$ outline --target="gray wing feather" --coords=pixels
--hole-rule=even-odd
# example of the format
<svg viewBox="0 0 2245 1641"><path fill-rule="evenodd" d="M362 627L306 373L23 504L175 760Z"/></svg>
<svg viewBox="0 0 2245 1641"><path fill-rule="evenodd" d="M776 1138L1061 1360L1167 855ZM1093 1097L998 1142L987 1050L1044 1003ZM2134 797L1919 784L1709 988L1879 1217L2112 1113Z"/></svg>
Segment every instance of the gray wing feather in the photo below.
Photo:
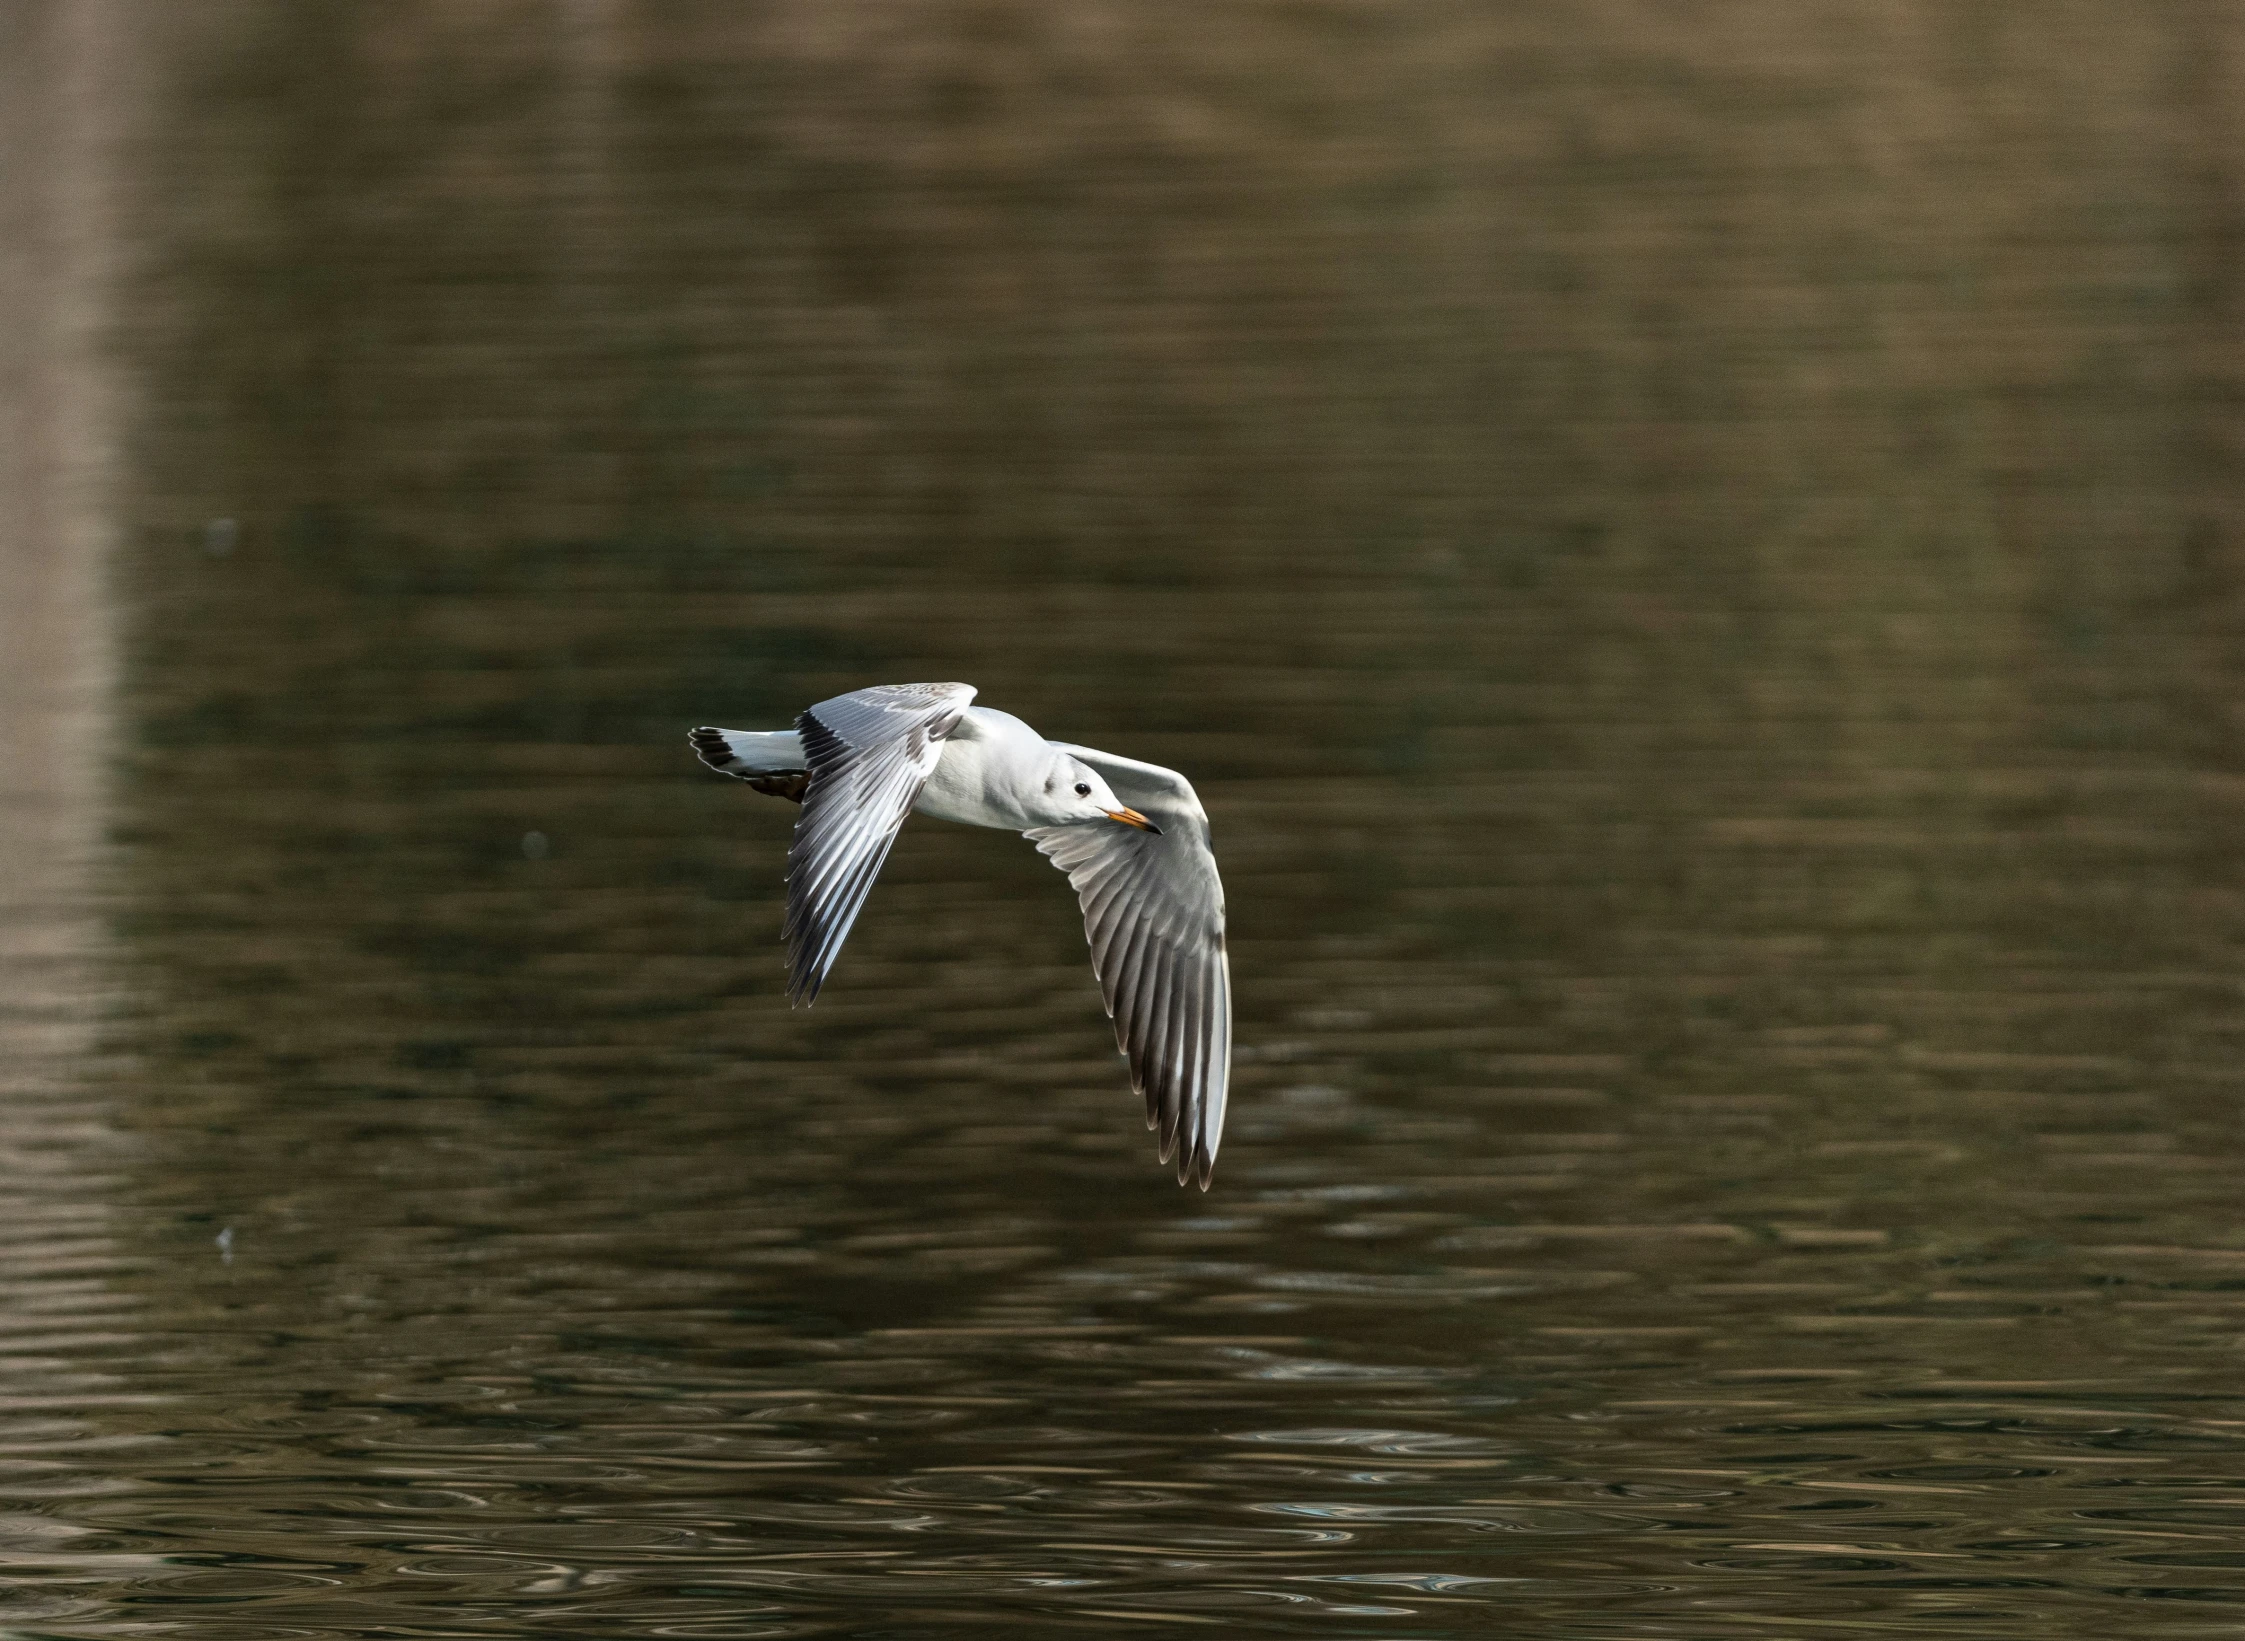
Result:
<svg viewBox="0 0 2245 1641"><path fill-rule="evenodd" d="M788 858L788 907L785 928L789 948L791 1001L807 1005L815 1000L922 785L935 768L943 742L976 692L970 685L942 683L874 686L820 702L796 722L810 778Z"/></svg>
<svg viewBox="0 0 2245 1641"><path fill-rule="evenodd" d="M1100 772L1121 799L1163 828L1159 836L1127 826L1094 824L1032 829L1024 834L1068 876L1079 897L1096 976L1135 1086L1146 1100L1149 1127L1158 1131L1162 1161L1176 1160L1179 1180L1209 1184L1224 1122L1231 1046L1231 1026L1223 890L1211 849L1207 818L1189 782L1174 771L1078 746L1059 746Z"/></svg>

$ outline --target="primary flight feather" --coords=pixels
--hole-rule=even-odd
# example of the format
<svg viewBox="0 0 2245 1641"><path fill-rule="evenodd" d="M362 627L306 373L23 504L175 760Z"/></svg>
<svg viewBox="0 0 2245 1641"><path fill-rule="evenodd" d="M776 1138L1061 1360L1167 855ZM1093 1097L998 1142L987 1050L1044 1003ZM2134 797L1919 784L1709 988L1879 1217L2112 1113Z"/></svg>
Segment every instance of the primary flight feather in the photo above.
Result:
<svg viewBox="0 0 2245 1641"><path fill-rule="evenodd" d="M762 733L698 727L688 737L705 765L802 806L788 858L786 924L792 1002L814 1002L908 813L1021 832L1068 877L1080 900L1096 978L1165 1163L1175 1160L1179 1182L1210 1183L1224 1119L1231 1035L1223 892L1210 844L1207 818L1189 782L1176 771L1084 747L1048 741L1012 715L975 705L972 686L942 683L872 686L823 701L802 714L793 730Z"/></svg>

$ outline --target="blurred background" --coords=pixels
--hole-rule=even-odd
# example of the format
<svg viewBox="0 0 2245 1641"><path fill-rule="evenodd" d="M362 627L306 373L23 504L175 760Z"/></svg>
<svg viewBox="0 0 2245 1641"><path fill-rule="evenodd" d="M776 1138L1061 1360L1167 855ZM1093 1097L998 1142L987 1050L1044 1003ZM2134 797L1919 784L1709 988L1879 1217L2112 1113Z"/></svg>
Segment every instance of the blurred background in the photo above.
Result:
<svg viewBox="0 0 2245 1641"><path fill-rule="evenodd" d="M1519 0L1519 4L956 0L393 0L0 0L0 1637L955 1636L1147 1632L1386 1637L2233 1636L2245 1598L2245 1064L2244 9L2233 0ZM909 826L816 1012L785 1008L778 932L789 810L697 769L688 726L767 727L862 683L960 678L1047 733L1183 768L1208 804L1230 896L1240 1059L1216 1189L1181 1194L1157 1164L1101 1013L1067 885L1015 838Z"/></svg>

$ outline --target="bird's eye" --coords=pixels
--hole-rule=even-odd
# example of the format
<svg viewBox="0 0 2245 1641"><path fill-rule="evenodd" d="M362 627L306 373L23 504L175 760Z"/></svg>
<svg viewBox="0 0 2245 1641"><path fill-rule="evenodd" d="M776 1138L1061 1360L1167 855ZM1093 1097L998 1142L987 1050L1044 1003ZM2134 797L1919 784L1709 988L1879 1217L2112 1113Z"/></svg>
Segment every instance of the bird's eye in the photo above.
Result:
<svg viewBox="0 0 2245 1641"><path fill-rule="evenodd" d="M1074 788L1078 796L1089 796L1091 792L1091 787L1086 783L1078 782Z"/></svg>

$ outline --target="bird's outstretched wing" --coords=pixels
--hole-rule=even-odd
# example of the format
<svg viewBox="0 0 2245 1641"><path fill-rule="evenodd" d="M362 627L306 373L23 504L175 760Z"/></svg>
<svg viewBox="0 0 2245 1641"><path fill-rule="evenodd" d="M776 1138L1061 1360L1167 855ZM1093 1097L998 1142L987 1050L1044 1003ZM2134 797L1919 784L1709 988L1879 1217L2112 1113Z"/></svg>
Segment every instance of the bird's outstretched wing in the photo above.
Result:
<svg viewBox="0 0 2245 1641"><path fill-rule="evenodd" d="M1059 746L1102 774L1122 801L1158 824L1159 835L1127 826L1091 824L1033 829L1024 834L1068 876L1082 907L1094 968L1134 1084L1147 1102L1148 1126L1159 1131L1161 1160L1175 1159L1180 1184L1191 1178L1208 1188L1224 1122L1232 1042L1223 891L1210 845L1208 820L1189 782L1175 771L1079 746Z"/></svg>
<svg viewBox="0 0 2245 1641"><path fill-rule="evenodd" d="M796 722L810 778L788 857L788 905L785 928L789 948L791 1001L808 1005L814 1001L918 792L936 766L945 740L976 692L966 684L936 683L874 686L845 694L812 706Z"/></svg>

